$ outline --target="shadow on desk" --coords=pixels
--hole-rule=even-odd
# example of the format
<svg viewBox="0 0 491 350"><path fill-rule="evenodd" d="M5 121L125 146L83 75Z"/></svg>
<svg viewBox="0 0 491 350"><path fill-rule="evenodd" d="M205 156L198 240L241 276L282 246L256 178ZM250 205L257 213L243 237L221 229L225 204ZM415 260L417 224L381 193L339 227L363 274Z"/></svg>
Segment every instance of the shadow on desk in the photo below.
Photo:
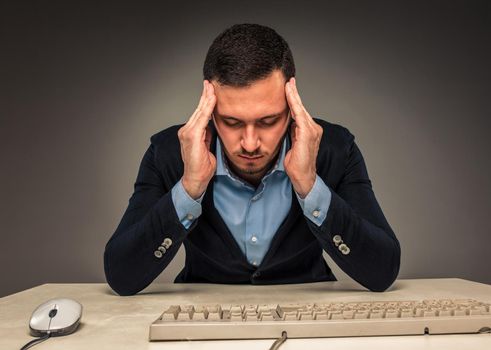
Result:
<svg viewBox="0 0 491 350"><path fill-rule="evenodd" d="M384 292L373 292L360 285L353 283L353 281L342 281L338 281L307 283L272 285L229 284L193 283L174 283L168 284L158 283L152 284L135 295L172 295L176 294L183 295L199 295L200 293L213 294L231 293L236 292L242 294L256 294L266 295L272 292L288 292L306 294L313 296L321 294L325 296L325 292L332 292L341 293L344 295L353 293L357 295L367 293L371 295L381 294L382 295L397 291L401 288L396 283ZM108 285L104 293L108 295L119 296Z"/></svg>

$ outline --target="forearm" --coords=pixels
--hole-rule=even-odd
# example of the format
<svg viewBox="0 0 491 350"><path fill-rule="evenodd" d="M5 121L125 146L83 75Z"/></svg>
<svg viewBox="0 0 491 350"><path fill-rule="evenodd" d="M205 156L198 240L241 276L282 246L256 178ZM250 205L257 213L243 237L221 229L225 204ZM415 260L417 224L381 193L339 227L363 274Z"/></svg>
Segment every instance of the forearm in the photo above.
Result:
<svg viewBox="0 0 491 350"><path fill-rule="evenodd" d="M370 218L377 222L377 225L353 210L351 206L335 192L331 191L331 198L329 210L325 220L320 227L307 219L309 228L319 241L323 248L340 268L352 278L365 287L373 291L384 291L392 284L398 275L400 263L400 248L399 243L391 228L381 216L381 211L374 199L371 203L373 207L367 210L374 212L374 216ZM334 240L335 235L343 240L337 244Z"/></svg>
<svg viewBox="0 0 491 350"><path fill-rule="evenodd" d="M193 222L187 231L178 218L172 201L171 192L165 194L148 209L144 206L133 206L131 202L116 231L107 244L104 253L104 266L107 280L110 286L120 295L130 295L139 292L151 283L167 266L176 254L185 237L194 227L197 222ZM159 248L167 237L173 242L165 249Z"/></svg>

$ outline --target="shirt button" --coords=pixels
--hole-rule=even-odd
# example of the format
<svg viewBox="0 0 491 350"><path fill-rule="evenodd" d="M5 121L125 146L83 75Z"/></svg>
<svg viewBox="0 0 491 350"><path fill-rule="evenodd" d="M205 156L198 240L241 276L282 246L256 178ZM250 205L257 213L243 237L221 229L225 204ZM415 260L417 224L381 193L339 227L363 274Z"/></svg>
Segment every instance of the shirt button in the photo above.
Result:
<svg viewBox="0 0 491 350"><path fill-rule="evenodd" d="M257 262L255 260L254 262L253 260L252 265L257 266Z"/></svg>
<svg viewBox="0 0 491 350"><path fill-rule="evenodd" d="M312 213L312 215L316 218L320 216L320 211L318 210L314 210Z"/></svg>
<svg viewBox="0 0 491 350"><path fill-rule="evenodd" d="M194 218L195 217L191 214L189 212L186 216L187 219L189 220L193 220Z"/></svg>
<svg viewBox="0 0 491 350"><path fill-rule="evenodd" d="M160 250L156 250L155 252L154 250L154 256L160 259L161 257L162 259L163 254Z"/></svg>
<svg viewBox="0 0 491 350"><path fill-rule="evenodd" d="M254 196L250 199L253 201L255 201L259 199L259 196L257 195L255 196Z"/></svg>
<svg viewBox="0 0 491 350"><path fill-rule="evenodd" d="M251 241L254 243L258 242L257 241L257 237L256 236L252 236Z"/></svg>

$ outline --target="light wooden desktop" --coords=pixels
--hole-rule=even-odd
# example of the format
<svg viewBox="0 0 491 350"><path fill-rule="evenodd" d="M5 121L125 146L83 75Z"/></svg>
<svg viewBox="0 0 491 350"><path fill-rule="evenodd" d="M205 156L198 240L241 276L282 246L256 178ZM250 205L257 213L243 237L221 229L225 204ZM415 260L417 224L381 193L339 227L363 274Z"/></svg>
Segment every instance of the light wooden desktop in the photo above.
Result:
<svg viewBox="0 0 491 350"><path fill-rule="evenodd" d="M183 284L153 284L137 295L128 297L117 296L106 284L46 284L8 296L0 298L0 349L19 349L34 337L29 336L28 324L32 311L40 304L52 298L63 297L75 299L83 305L82 323L76 332L68 336L51 338L33 347L34 350L53 349L69 350L74 349L222 349L269 349L274 340L181 341L169 342L148 342L149 326L162 313L164 305L173 304L214 303L281 303L339 301L379 301L436 299L445 298L471 298L485 302L491 302L491 285L459 279L415 279L411 280L397 280L387 292L373 294L352 281L326 282L303 284L259 286L245 285ZM335 338L289 339L281 346L281 350L310 348L309 350L324 349L411 349L491 349L491 334L463 334L459 335L437 335Z"/></svg>

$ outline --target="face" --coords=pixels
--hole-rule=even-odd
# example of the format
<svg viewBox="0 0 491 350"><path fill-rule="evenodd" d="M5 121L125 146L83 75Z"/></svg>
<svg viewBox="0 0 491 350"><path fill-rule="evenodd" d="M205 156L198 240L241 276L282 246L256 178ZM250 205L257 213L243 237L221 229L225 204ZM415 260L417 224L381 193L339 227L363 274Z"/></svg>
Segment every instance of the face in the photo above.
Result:
<svg viewBox="0 0 491 350"><path fill-rule="evenodd" d="M283 137L288 130L289 110L285 92L285 78L280 70L275 70L267 78L254 82L248 87L233 87L219 85L216 81L212 81L217 99L213 114L213 117L218 134L222 142L225 154L233 171L238 175L247 180L256 181L261 178L275 162L282 145Z"/></svg>

